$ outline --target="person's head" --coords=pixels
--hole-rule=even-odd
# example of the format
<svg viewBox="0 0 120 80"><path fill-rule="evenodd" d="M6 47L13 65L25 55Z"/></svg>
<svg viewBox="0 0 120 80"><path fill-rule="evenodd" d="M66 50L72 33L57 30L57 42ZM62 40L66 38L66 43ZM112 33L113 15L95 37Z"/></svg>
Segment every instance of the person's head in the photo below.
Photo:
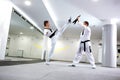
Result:
<svg viewBox="0 0 120 80"><path fill-rule="evenodd" d="M44 21L44 27L50 28L50 24L48 20Z"/></svg>
<svg viewBox="0 0 120 80"><path fill-rule="evenodd" d="M89 25L89 22L88 21L84 21L83 25L86 27L90 26Z"/></svg>

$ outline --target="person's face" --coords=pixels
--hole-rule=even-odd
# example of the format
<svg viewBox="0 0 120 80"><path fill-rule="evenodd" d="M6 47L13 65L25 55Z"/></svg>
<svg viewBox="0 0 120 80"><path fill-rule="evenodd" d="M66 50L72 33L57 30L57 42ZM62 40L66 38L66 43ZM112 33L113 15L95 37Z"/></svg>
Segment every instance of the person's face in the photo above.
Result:
<svg viewBox="0 0 120 80"><path fill-rule="evenodd" d="M89 26L85 23L83 23L84 27L85 27Z"/></svg>
<svg viewBox="0 0 120 80"><path fill-rule="evenodd" d="M50 23L48 23L50 22L46 23L46 27L50 28Z"/></svg>

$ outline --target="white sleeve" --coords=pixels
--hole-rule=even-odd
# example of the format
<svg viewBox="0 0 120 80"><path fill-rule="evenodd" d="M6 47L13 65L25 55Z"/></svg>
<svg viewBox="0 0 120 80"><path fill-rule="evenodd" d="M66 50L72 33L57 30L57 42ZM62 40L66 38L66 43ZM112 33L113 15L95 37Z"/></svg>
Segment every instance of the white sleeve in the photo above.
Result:
<svg viewBox="0 0 120 80"><path fill-rule="evenodd" d="M46 29L44 29L44 36L45 36L49 37L52 33L52 32Z"/></svg>
<svg viewBox="0 0 120 80"><path fill-rule="evenodd" d="M81 24L79 25L84 26L82 22L79 21L78 24Z"/></svg>
<svg viewBox="0 0 120 80"><path fill-rule="evenodd" d="M82 37L82 31L80 34L80 37Z"/></svg>
<svg viewBox="0 0 120 80"><path fill-rule="evenodd" d="M80 34L80 40L79 41L81 42L83 37L82 32Z"/></svg>
<svg viewBox="0 0 120 80"><path fill-rule="evenodd" d="M91 34L91 30L88 28L86 28L86 29L83 36L86 37L90 36L88 35Z"/></svg>

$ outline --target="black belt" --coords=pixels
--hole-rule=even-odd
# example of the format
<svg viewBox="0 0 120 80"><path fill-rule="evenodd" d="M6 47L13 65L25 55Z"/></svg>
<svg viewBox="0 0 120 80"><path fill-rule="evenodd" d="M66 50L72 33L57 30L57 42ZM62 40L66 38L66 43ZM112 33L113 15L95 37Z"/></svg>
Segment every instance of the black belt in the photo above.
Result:
<svg viewBox="0 0 120 80"><path fill-rule="evenodd" d="M55 36L55 35L58 30L57 29L48 37L51 38L54 36Z"/></svg>
<svg viewBox="0 0 120 80"><path fill-rule="evenodd" d="M86 42L89 42L91 40L85 40L87 41L82 41L80 42L84 44L84 51L86 51Z"/></svg>

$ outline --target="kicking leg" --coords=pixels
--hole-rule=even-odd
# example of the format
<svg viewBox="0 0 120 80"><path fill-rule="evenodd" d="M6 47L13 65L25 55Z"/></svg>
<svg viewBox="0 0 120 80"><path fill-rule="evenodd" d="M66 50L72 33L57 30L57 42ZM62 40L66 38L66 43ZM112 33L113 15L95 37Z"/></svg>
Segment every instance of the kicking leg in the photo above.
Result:
<svg viewBox="0 0 120 80"><path fill-rule="evenodd" d="M71 17L68 21L68 23L64 24L58 31L56 35L57 38L59 38L63 33L70 25Z"/></svg>

